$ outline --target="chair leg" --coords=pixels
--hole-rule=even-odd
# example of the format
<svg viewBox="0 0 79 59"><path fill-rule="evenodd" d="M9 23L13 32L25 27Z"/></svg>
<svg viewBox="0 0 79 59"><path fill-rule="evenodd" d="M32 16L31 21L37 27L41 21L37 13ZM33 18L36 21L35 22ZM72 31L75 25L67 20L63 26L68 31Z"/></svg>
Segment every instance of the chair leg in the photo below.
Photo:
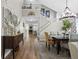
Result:
<svg viewBox="0 0 79 59"><path fill-rule="evenodd" d="M52 46L53 47L54 47L53 43Z"/></svg>
<svg viewBox="0 0 79 59"><path fill-rule="evenodd" d="M50 45L48 45L48 49L50 50Z"/></svg>
<svg viewBox="0 0 79 59"><path fill-rule="evenodd" d="M46 48L47 46L47 41L46 43Z"/></svg>

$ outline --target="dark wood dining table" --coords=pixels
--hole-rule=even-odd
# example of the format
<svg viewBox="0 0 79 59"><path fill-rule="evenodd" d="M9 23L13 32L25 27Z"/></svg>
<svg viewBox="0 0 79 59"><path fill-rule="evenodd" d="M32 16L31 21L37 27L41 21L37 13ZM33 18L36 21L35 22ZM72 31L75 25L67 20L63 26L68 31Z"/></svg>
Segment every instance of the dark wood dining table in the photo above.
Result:
<svg viewBox="0 0 79 59"><path fill-rule="evenodd" d="M58 55L61 50L61 42L68 42L70 40L68 38L60 37L51 37L53 38L56 45L56 47L57 53Z"/></svg>

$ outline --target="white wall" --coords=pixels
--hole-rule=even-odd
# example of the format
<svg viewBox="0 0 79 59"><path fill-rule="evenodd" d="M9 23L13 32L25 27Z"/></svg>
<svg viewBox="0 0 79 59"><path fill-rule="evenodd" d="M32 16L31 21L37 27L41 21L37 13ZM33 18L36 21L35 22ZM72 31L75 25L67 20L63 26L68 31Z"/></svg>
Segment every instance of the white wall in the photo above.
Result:
<svg viewBox="0 0 79 59"><path fill-rule="evenodd" d="M22 15L22 11L21 13L22 9L22 6L23 0L3 0L2 2L2 6L3 6L8 9L13 13L11 14L14 14L19 17Z"/></svg>
<svg viewBox="0 0 79 59"><path fill-rule="evenodd" d="M49 0L51 1L47 0L39 0L41 4L42 4L58 12L63 12L66 6L66 0ZM68 0L68 6L72 12L77 13L78 13L78 0Z"/></svg>
<svg viewBox="0 0 79 59"><path fill-rule="evenodd" d="M39 32L40 33L40 36L41 38L44 38L44 32L47 32L50 33L51 32L56 34L57 32L61 32L61 28L62 28L62 21L59 20L59 17L60 17L60 13L58 13L56 11L52 10L46 6L43 6L43 8L45 8L46 10L50 10L50 17L49 18L45 16L41 16L41 19L40 19L40 26L42 26L42 24L46 23L45 27L46 26L42 31ZM50 22L50 24L49 25L47 25L48 22ZM41 30L41 28L39 30ZM44 18L43 17L44 17ZM47 25L47 26L46 25Z"/></svg>
<svg viewBox="0 0 79 59"><path fill-rule="evenodd" d="M44 32L48 32L50 35L50 31L51 32L55 34L58 32L62 32L62 28L61 30L62 26L62 21L53 21L55 22L51 21L50 20L51 24L49 26L42 31L40 33L41 38L44 38Z"/></svg>
<svg viewBox="0 0 79 59"><path fill-rule="evenodd" d="M40 14L39 17L40 15L40 19L39 24L40 22L39 26L40 28L45 26L46 25L50 22L52 21L50 20L55 21L56 21L56 16L55 16L57 12L47 7L48 6L40 5L42 6L40 7L45 9L46 12L46 10L50 10L50 17L48 17L44 15L44 16Z"/></svg>
<svg viewBox="0 0 79 59"><path fill-rule="evenodd" d="M9 10L9 12L10 10L12 14L17 16L17 20L20 21L21 21L22 15L22 8L23 0L1 0L2 2L2 7L3 7ZM19 27L23 26L20 24L17 29L17 30L21 30L22 33L23 31L23 29ZM8 14L6 13L5 13L6 15Z"/></svg>

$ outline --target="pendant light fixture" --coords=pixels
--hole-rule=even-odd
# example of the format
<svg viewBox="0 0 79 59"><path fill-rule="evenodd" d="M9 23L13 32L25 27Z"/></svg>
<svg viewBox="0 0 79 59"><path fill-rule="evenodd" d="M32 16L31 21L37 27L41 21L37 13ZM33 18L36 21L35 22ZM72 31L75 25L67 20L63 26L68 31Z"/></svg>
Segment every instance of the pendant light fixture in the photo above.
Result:
<svg viewBox="0 0 79 59"><path fill-rule="evenodd" d="M66 0L66 7L63 13L62 14L60 19L68 18L75 17L76 17L76 14L72 13L68 6L68 0Z"/></svg>

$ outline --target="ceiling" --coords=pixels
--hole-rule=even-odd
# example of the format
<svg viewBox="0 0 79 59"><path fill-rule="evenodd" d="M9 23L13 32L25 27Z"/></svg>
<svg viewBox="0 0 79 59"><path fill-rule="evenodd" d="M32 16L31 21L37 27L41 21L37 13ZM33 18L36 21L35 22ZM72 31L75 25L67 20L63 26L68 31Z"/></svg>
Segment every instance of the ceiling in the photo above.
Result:
<svg viewBox="0 0 79 59"><path fill-rule="evenodd" d="M24 2L26 5L29 1L29 3L38 4L42 4L58 12L63 12L65 8L66 4L66 0L24 0ZM68 0L68 6L72 12L77 13L78 13L78 0ZM31 1L31 2L30 3L30 1Z"/></svg>
<svg viewBox="0 0 79 59"><path fill-rule="evenodd" d="M56 10L58 12L63 12L65 8L66 4L66 0L49 0L51 1L47 0L40 0L41 3L47 6L52 9ZM72 12L77 13L78 13L78 0L68 0L68 6Z"/></svg>

